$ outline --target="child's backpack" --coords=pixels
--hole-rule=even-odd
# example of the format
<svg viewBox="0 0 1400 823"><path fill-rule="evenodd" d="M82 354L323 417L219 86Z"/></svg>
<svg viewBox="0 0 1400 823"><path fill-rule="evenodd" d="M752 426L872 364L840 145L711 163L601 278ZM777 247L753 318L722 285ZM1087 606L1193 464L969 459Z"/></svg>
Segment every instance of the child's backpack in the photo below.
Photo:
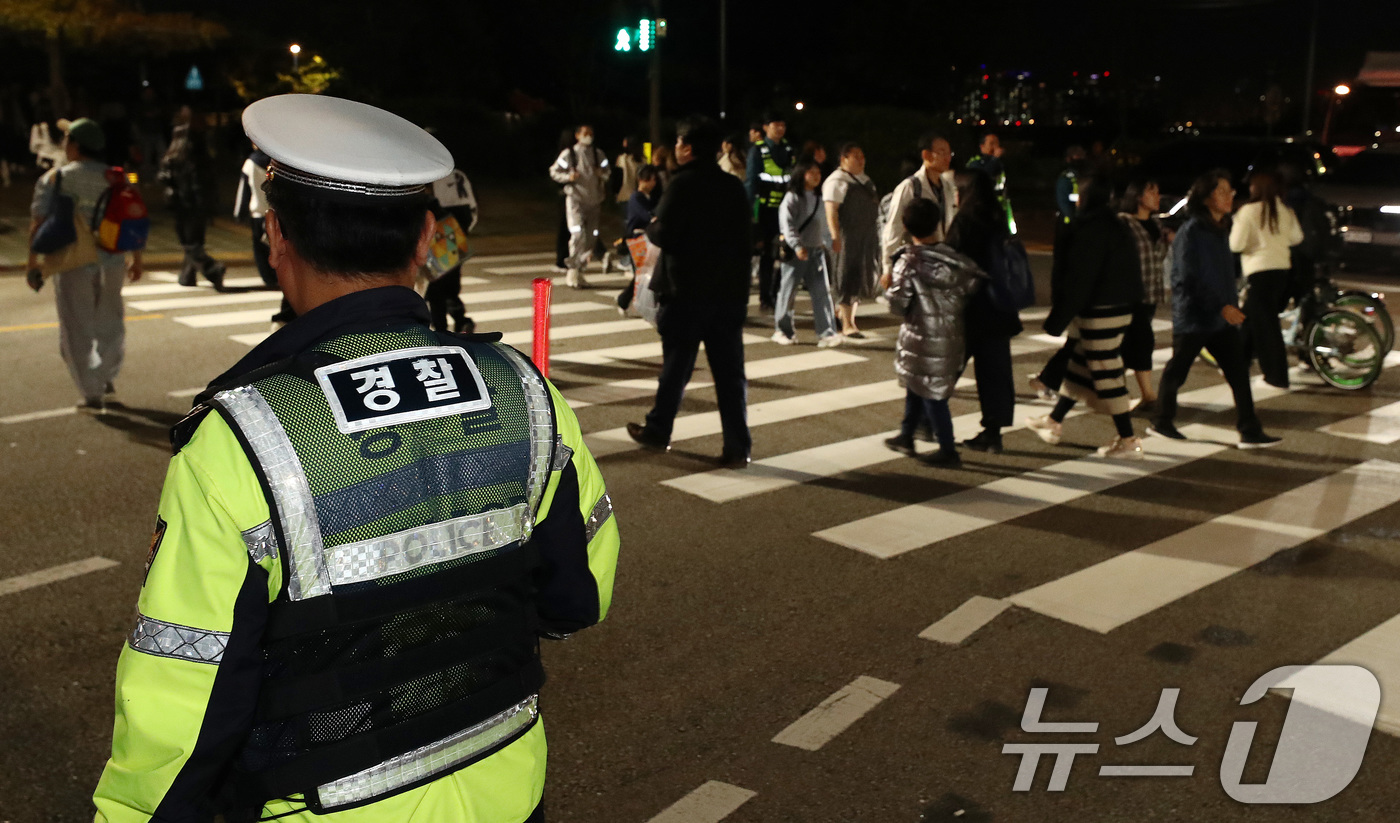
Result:
<svg viewBox="0 0 1400 823"><path fill-rule="evenodd" d="M108 188L100 197L94 210L91 227L98 245L103 250L112 253L141 250L146 246L150 225L147 208L136 186L129 181L124 170L119 167L111 167L106 174Z"/></svg>
<svg viewBox="0 0 1400 823"><path fill-rule="evenodd" d="M437 221L427 261L427 267L435 279L449 272L466 260L469 256L466 232L461 227L455 216L449 213Z"/></svg>

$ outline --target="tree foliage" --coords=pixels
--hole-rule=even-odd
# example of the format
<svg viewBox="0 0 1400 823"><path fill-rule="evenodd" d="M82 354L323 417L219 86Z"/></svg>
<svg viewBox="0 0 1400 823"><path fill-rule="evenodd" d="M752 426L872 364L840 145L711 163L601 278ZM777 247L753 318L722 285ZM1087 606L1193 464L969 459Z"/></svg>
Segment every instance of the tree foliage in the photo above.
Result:
<svg viewBox="0 0 1400 823"><path fill-rule="evenodd" d="M150 52L161 53L203 48L228 35L227 30L220 24L198 18L189 13L145 13L124 0L4 0L0 5L0 28L41 36L47 40L60 40L66 45L79 48L110 44L124 45Z"/></svg>

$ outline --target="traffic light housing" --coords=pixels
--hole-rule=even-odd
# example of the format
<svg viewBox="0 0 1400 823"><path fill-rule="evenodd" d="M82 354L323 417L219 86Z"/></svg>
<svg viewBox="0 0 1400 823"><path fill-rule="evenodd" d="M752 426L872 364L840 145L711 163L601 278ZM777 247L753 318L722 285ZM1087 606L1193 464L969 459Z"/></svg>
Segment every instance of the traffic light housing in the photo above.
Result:
<svg viewBox="0 0 1400 823"><path fill-rule="evenodd" d="M656 48L658 38L664 30L664 22L646 18L639 20L639 27L624 27L617 30L614 46L614 50L620 52L630 52L634 50L648 52Z"/></svg>

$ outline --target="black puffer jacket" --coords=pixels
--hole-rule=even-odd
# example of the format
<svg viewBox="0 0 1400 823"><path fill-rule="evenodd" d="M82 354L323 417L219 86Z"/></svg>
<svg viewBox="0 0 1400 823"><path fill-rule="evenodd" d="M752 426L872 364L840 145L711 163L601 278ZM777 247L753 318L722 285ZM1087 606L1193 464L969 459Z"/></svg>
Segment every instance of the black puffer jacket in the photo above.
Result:
<svg viewBox="0 0 1400 823"><path fill-rule="evenodd" d="M1052 273L1052 309L1044 324L1045 331L1053 336L1063 334L1073 320L1088 308L1099 306L1135 305L1143 301L1140 261L1135 240L1110 207L1105 206L1088 211L1078 216L1056 244Z"/></svg>

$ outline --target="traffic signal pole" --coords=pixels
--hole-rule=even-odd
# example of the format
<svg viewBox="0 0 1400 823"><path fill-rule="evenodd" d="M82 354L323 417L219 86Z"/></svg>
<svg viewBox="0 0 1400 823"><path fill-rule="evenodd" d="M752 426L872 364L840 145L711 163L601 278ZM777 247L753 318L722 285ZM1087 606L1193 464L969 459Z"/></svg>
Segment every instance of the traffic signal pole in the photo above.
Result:
<svg viewBox="0 0 1400 823"><path fill-rule="evenodd" d="M650 81L649 104L649 136L654 150L661 145L661 123L660 104L661 92L660 33L654 29L649 56L649 77ZM653 20L661 19L660 0L653 0Z"/></svg>

